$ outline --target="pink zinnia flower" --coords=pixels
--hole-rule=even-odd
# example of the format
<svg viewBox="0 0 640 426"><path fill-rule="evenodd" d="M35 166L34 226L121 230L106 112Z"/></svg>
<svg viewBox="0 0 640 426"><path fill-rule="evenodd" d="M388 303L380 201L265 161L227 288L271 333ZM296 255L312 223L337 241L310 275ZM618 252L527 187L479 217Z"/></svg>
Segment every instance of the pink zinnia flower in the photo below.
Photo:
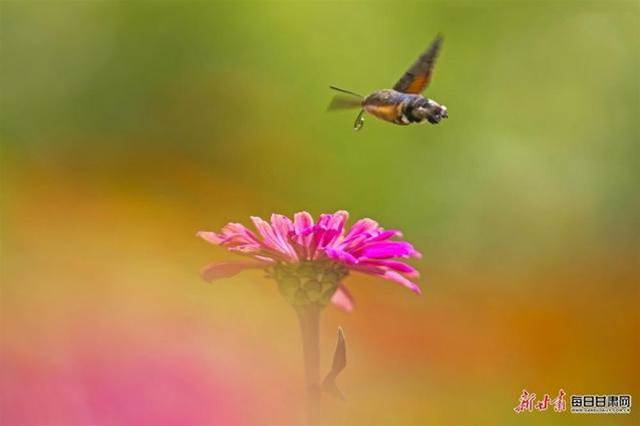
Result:
<svg viewBox="0 0 640 426"><path fill-rule="evenodd" d="M344 228L349 214L345 211L339 211L333 214L322 214L316 224L308 212L295 213L293 221L284 215L273 214L269 223L258 217L251 218L257 230L257 234L238 223L228 223L220 233L201 231L196 234L210 243L223 246L229 250L247 256L248 260L231 262L216 262L206 265L201 272L204 279L210 282L222 278L231 277L246 269L255 268L266 269L271 277L275 278L284 297L295 306L325 305L330 301L342 310L351 311L354 305L352 296L341 281L351 271L372 275L396 282L419 294L420 287L409 279L420 275L413 267L394 258L421 257L409 242L395 240L402 235L399 230L385 230L373 220L367 218L359 220L349 229Z"/></svg>

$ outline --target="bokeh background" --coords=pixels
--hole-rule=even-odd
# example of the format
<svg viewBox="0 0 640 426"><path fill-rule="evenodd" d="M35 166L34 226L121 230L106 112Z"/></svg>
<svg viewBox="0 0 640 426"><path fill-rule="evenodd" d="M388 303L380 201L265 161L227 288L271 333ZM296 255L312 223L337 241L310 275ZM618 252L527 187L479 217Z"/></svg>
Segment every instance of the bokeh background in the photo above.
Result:
<svg viewBox="0 0 640 426"><path fill-rule="evenodd" d="M628 415L583 415L550 412L513 413L523 387L536 394L627 393L639 398L640 155L640 6L635 1L439 2L268 2L5 2L0 3L1 115L1 424L6 425L283 425L302 423L303 374L296 319L273 285L259 271L209 285L197 276L201 265L230 255L194 237L198 229L216 230L229 221L248 221L249 215L349 210L353 220L368 215L390 228L399 228L423 253L420 297L392 283L354 275L346 280L358 302L352 315L328 308L322 322L323 369L328 367L337 325L345 327L350 364L339 380L348 401L323 401L326 424L368 425L639 425L638 406ZM446 39L428 95L449 107L450 118L437 126L398 127L368 117L361 133L351 130L356 112L325 113L332 84L363 92L391 86L439 31Z"/></svg>

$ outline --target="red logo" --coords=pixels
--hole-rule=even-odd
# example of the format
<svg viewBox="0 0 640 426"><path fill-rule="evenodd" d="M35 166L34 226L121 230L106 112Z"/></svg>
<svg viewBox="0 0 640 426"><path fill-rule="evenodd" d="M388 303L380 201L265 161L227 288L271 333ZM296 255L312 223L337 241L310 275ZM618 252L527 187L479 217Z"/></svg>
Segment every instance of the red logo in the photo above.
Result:
<svg viewBox="0 0 640 426"><path fill-rule="evenodd" d="M519 399L519 404L513 409L518 414L524 411L532 412L534 409L538 411L546 411L552 405L555 412L564 412L566 409L566 392L562 389L560 389L556 397L552 400L549 394L544 394L542 398L535 403L536 395L537 394L529 392L524 388Z"/></svg>

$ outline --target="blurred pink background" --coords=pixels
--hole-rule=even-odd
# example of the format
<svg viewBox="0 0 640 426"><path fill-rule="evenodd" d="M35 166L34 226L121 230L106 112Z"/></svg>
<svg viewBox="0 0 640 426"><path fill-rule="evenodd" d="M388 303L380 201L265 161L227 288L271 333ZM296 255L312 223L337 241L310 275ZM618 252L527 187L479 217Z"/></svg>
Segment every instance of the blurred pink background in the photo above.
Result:
<svg viewBox="0 0 640 426"><path fill-rule="evenodd" d="M639 425L638 406L628 415L583 415L549 412L513 413L523 388L537 394L624 393L640 396L639 337L640 216L638 139L640 47L636 2L535 1L531 2L429 2L405 3L271 2L0 2L0 139L0 332L0 424L8 426L294 425L303 422L303 374L298 325L293 311L259 270L208 285L197 273L204 264L233 256L196 238L196 230L216 230L231 220L249 224L249 217L309 210L313 215L345 208L354 220L368 215L388 228L399 228L425 257L413 263L421 272L422 297L390 282L352 274L346 279L358 305L350 315L328 307L321 322L322 369L328 369L338 326L345 328L349 364L337 381L348 401L323 400L324 423L351 425ZM439 30L446 38L428 94L449 107L450 119L437 126L395 126L368 118L362 132L352 132L353 114L325 114L332 83L363 92L392 84Z"/></svg>

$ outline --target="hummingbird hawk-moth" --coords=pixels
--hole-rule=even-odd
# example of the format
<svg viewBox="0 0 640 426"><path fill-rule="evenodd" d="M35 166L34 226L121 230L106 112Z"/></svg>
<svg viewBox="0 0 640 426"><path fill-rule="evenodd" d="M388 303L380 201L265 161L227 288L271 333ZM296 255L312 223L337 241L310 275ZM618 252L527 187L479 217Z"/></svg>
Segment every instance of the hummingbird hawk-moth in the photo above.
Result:
<svg viewBox="0 0 640 426"><path fill-rule="evenodd" d="M331 89L341 92L341 94L335 96L329 106L329 110L340 109L361 108L354 124L354 130L360 130L363 126L365 112L383 120L400 125L406 125L427 121L432 124L437 124L443 119L448 118L447 108L421 94L430 82L434 65L443 40L442 36L438 35L426 50L391 89L377 90L365 97L354 92L330 85Z"/></svg>

